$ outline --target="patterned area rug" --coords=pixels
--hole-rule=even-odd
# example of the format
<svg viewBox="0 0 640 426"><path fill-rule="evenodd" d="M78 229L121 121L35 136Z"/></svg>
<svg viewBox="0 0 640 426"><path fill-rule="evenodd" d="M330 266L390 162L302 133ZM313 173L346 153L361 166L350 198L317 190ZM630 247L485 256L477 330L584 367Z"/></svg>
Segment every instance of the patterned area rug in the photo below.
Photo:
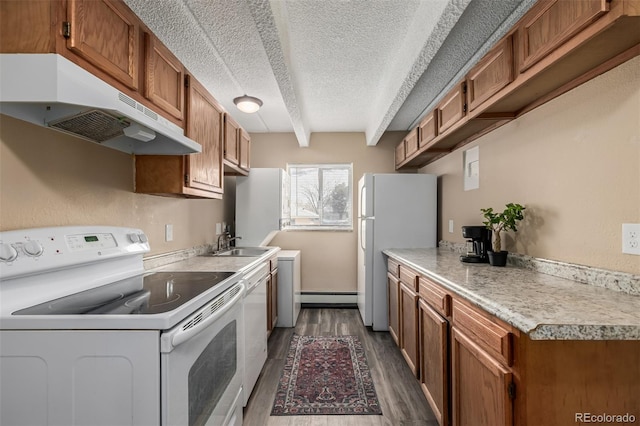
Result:
<svg viewBox="0 0 640 426"><path fill-rule="evenodd" d="M382 414L380 406L362 345L357 336L307 336L293 335L283 372L280 379L271 415L359 415Z"/></svg>

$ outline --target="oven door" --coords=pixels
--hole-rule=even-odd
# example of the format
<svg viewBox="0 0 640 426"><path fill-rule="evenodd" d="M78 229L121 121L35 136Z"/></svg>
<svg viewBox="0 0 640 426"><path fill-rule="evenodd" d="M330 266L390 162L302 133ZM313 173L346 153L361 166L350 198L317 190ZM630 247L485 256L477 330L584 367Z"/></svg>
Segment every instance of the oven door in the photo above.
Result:
<svg viewBox="0 0 640 426"><path fill-rule="evenodd" d="M162 422L163 426L174 425L184 426L207 425L242 425L243 334L242 313L242 299L244 295L244 284L240 281L177 326L161 335L161 364Z"/></svg>

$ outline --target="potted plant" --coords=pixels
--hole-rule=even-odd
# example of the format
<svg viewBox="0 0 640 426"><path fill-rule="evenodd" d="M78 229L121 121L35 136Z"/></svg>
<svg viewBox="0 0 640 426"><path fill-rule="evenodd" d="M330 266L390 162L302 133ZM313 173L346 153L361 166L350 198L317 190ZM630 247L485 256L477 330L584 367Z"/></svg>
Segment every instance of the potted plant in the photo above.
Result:
<svg viewBox="0 0 640 426"><path fill-rule="evenodd" d="M523 219L523 211L525 207L516 203L507 203L504 211L501 213L494 212L492 208L480 209L486 219L483 223L487 228L493 231L494 238L492 251L488 251L489 261L492 266L505 266L507 258L508 251L502 250L500 232L503 230L510 230L517 231L516 222Z"/></svg>

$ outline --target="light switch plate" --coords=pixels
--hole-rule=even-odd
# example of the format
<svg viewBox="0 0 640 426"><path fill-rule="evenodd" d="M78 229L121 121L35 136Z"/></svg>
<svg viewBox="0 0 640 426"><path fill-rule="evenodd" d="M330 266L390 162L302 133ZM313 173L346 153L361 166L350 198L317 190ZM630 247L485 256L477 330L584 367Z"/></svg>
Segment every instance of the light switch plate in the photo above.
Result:
<svg viewBox="0 0 640 426"><path fill-rule="evenodd" d="M220 223L216 223L215 231L216 235L220 235L222 232L222 224Z"/></svg>
<svg viewBox="0 0 640 426"><path fill-rule="evenodd" d="M173 225L171 224L166 224L165 227L165 241L168 242L173 241Z"/></svg>
<svg viewBox="0 0 640 426"><path fill-rule="evenodd" d="M449 220L449 230L448 228L449 233L453 233L454 231L454 222L453 220Z"/></svg>
<svg viewBox="0 0 640 426"><path fill-rule="evenodd" d="M622 252L628 254L640 255L640 224L624 223L626 224L622 224Z"/></svg>

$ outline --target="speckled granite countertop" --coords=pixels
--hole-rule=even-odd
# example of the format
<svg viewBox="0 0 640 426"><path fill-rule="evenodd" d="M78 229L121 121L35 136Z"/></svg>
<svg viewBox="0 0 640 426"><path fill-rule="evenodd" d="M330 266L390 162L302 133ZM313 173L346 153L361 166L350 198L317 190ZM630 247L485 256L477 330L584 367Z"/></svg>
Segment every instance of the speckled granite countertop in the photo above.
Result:
<svg viewBox="0 0 640 426"><path fill-rule="evenodd" d="M157 266L150 270L157 272L164 271L207 271L214 272L225 271L243 273L249 271L262 262L266 261L276 253L280 251L280 247L264 247L270 250L258 257L245 257L215 256L205 255L193 256L160 266Z"/></svg>
<svg viewBox="0 0 640 426"><path fill-rule="evenodd" d="M440 283L441 285L529 335L532 340L640 340L640 297L545 274L518 267L508 266L504 268L494 267L487 264L467 264L459 261L459 254L446 249L386 249L383 253L398 260Z"/></svg>

